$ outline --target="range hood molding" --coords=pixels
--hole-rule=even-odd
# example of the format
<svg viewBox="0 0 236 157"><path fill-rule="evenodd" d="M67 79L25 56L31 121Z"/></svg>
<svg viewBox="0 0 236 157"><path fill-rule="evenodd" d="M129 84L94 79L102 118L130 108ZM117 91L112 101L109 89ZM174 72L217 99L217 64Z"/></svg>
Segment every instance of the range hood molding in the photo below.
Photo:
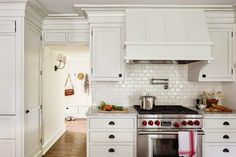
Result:
<svg viewBox="0 0 236 157"><path fill-rule="evenodd" d="M211 53L211 47L214 43L210 42L208 30L204 13L204 11L200 9L126 9L126 40L125 44L126 48L126 54L125 59L128 61L152 61L156 60L157 61L185 61L185 63L196 61L205 61L212 60ZM175 24L176 22L176 26L172 26Z"/></svg>

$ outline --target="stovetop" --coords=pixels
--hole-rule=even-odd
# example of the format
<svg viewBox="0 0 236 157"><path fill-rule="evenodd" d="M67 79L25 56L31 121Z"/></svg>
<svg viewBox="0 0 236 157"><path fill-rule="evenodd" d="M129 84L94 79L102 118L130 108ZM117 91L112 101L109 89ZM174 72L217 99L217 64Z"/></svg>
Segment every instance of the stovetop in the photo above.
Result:
<svg viewBox="0 0 236 157"><path fill-rule="evenodd" d="M180 105L161 105L153 106L155 107L151 110L146 110L140 109L140 105L134 105L134 107L140 115L141 114L199 114L198 112L182 106Z"/></svg>

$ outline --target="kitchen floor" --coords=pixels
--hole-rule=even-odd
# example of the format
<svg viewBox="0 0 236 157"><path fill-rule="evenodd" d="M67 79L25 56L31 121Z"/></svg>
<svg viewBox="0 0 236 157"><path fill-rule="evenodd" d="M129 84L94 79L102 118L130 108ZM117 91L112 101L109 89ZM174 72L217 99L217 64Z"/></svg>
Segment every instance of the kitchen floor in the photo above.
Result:
<svg viewBox="0 0 236 157"><path fill-rule="evenodd" d="M50 149L43 157L86 157L86 119L79 119L75 121L66 121L66 126L67 130L64 134Z"/></svg>

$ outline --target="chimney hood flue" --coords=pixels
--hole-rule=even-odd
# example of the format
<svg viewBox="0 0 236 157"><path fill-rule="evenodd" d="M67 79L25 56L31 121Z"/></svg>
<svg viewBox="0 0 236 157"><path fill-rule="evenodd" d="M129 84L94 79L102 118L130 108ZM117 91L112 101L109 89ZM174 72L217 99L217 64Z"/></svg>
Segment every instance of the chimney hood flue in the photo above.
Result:
<svg viewBox="0 0 236 157"><path fill-rule="evenodd" d="M205 61L212 60L211 53L211 47L213 44L210 40L206 21L204 11L200 9L126 9L126 55L125 59L130 63L138 63L171 64L175 63L180 64L186 64L194 62Z"/></svg>

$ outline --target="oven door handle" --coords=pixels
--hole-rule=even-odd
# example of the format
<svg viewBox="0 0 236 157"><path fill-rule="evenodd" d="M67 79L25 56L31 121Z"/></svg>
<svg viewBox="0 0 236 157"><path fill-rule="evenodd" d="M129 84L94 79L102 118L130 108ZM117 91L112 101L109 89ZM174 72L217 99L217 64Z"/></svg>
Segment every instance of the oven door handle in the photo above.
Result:
<svg viewBox="0 0 236 157"><path fill-rule="evenodd" d="M140 135L178 135L178 132L149 132L145 131L145 132L140 131L139 134ZM198 133L197 131L198 135L204 135L206 134L202 131L198 131Z"/></svg>

